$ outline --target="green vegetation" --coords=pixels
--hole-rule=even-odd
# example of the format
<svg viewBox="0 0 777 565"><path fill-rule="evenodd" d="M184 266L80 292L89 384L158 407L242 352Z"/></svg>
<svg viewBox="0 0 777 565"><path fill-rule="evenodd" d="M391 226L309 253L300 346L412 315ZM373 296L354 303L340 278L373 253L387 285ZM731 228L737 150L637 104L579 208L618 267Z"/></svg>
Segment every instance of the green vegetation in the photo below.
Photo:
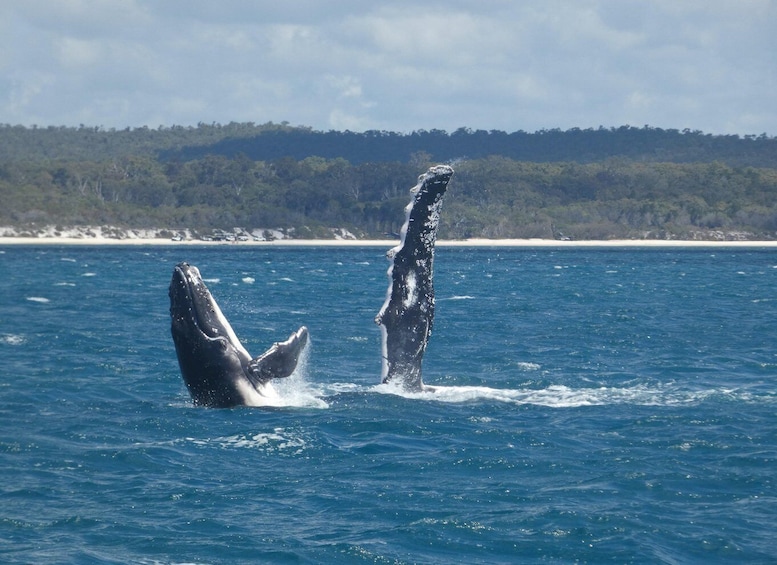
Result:
<svg viewBox="0 0 777 565"><path fill-rule="evenodd" d="M777 238L777 139L765 136L710 136L699 132L630 127L541 131L537 133L459 130L450 134L437 130L399 134L387 132L325 132L271 123L262 125L237 124L110 131L88 128L0 126L0 225L28 230L47 225L110 225L124 228L217 229L292 229L298 237L330 237L329 228L345 228L361 237L378 237L399 231L408 194L418 175L434 162L452 162L456 171L445 205L440 234L444 238L570 237L577 239L639 238Z"/></svg>

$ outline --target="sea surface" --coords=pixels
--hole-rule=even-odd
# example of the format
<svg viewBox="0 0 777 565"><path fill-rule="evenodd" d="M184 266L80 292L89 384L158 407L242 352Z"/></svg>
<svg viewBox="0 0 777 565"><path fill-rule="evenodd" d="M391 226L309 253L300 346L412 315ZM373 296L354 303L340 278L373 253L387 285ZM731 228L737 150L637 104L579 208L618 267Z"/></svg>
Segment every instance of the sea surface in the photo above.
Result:
<svg viewBox="0 0 777 565"><path fill-rule="evenodd" d="M777 250L720 248L438 248L436 260L437 315L424 363L424 380L439 390L409 395L380 384L380 331L372 320L386 298L388 264L382 248L274 248L227 245L216 247L0 247L0 563L24 563L775 563L777 556ZM174 264L184 259L197 266L246 348L256 356L303 324L310 328L310 350L295 376L276 383L283 407L212 409L194 407L181 379L169 328L168 286Z"/></svg>

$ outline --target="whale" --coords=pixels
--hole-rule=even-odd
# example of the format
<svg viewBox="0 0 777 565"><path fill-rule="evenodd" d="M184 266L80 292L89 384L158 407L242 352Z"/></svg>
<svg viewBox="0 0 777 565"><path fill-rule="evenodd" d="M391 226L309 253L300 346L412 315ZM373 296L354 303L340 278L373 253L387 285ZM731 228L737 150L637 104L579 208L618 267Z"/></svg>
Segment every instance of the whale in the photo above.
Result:
<svg viewBox="0 0 777 565"><path fill-rule="evenodd" d="M437 165L418 177L418 182L411 190L412 199L405 209L406 217L400 233L400 244L388 251L387 257L391 263L387 273L390 281L385 302L374 320L380 326L382 339L382 361L381 382L395 384L407 391L434 390L424 384L422 378L422 361L432 330L435 305L433 277L435 246L442 203L449 182L454 172L451 166Z"/></svg>
<svg viewBox="0 0 777 565"><path fill-rule="evenodd" d="M303 325L285 341L275 343L259 357L252 357L241 343L230 324L205 284L198 268L183 261L175 266L169 289L171 324L171 331L182 377L195 405L216 408L227 408L239 406L270 406L278 396L271 383L273 379L289 377L295 370L308 341L308 329Z"/></svg>

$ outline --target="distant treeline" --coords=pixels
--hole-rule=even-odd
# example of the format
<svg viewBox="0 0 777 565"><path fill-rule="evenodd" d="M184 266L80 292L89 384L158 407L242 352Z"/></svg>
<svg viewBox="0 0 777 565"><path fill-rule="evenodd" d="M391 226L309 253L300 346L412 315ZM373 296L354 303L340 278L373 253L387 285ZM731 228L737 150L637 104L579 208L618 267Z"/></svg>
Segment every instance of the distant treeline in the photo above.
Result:
<svg viewBox="0 0 777 565"><path fill-rule="evenodd" d="M104 129L99 127L31 127L0 125L0 160L37 160L43 158L62 160L108 159L132 155L150 155L165 161L174 160L187 161L209 155L237 156L242 154L253 160L267 161L289 156L299 161L312 155L328 159L343 158L353 165L370 162L407 162L419 153L437 162L500 156L520 161L592 163L613 157L623 157L637 161L686 163L719 161L730 165L777 168L777 138L762 135L710 135L699 131L625 126L616 128L560 129L541 130L533 133L476 130L460 128L451 133L441 130L421 130L406 134L384 131L322 131L269 122L261 125L252 123L206 124L151 128Z"/></svg>
<svg viewBox="0 0 777 565"><path fill-rule="evenodd" d="M287 156L299 159L314 155L326 158L344 157L353 164L369 162L405 162L414 155L425 154L432 160L442 162L500 156L520 161L543 162L570 162L590 163L613 157L624 157L635 160L657 162L707 162L716 160L736 166L760 166L777 167L777 141L764 135L746 137L705 135L698 131L624 127L618 128L543 130L534 133L474 130L461 128L450 134L441 130L420 131L404 134L382 131L369 131L362 133L333 131L323 132L302 129L284 130L272 129L257 135L241 138L228 138L210 145L192 146L164 152L164 158L193 159L212 153L232 157L241 153L254 160L269 160Z"/></svg>
<svg viewBox="0 0 777 565"><path fill-rule="evenodd" d="M365 238L396 232L404 219L403 210L417 175L435 162L452 162L456 171L444 208L440 237L555 237L594 238L777 237L777 139L766 136L711 136L700 132L631 127L514 132L458 130L452 133L436 130L400 134L388 132L323 132L281 124L235 124L107 130L91 128L0 126L0 225L18 226L106 224L124 227L167 227L176 229L291 228L300 238L329 235L328 227L345 227Z"/></svg>

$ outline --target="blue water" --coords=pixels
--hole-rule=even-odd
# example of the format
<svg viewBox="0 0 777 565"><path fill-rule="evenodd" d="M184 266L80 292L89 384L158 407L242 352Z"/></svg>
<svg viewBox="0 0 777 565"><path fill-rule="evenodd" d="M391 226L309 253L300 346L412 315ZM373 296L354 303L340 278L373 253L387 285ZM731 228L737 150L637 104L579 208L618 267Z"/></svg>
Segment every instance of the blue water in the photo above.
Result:
<svg viewBox="0 0 777 565"><path fill-rule="evenodd" d="M424 365L425 383L442 386L438 392L405 395L380 384L380 332L372 320L385 298L387 265L382 248L97 247L0 247L0 563L692 563L777 562L777 469L777 250L752 249L438 249L436 266L437 318ZM182 259L197 265L246 348L255 356L302 324L309 326L312 340L308 357L295 376L278 384L285 407L218 410L193 407L180 376L169 329L167 288L174 264Z"/></svg>

